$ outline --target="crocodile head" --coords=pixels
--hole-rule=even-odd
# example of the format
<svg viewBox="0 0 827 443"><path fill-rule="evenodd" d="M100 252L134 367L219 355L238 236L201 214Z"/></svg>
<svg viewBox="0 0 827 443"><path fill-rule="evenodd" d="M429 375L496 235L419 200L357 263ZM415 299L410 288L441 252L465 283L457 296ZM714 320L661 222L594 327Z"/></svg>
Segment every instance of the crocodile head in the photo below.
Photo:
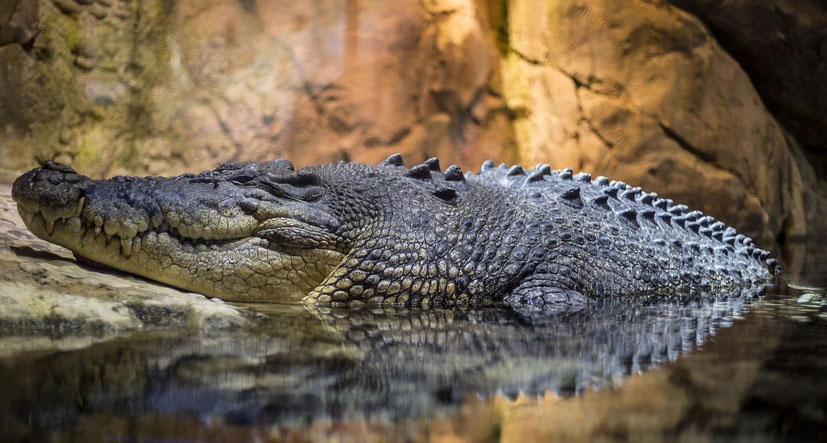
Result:
<svg viewBox="0 0 827 443"><path fill-rule="evenodd" d="M68 166L50 162L19 177L13 185L13 198L26 225L38 237L65 247L84 260L140 275L174 286L228 300L249 301L295 301L318 285L342 260L348 249L347 240L340 235L342 224L326 197L326 189L319 175L303 170L296 172L287 160L276 160L267 162L224 165L212 171L175 177L117 177L107 180L94 180L78 174Z"/></svg>

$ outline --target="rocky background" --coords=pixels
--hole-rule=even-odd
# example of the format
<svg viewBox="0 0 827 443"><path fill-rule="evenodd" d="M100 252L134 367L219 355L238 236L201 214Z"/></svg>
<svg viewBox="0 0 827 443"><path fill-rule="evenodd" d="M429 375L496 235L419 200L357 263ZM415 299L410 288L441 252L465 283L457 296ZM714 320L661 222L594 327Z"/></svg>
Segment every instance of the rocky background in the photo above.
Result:
<svg viewBox="0 0 827 443"><path fill-rule="evenodd" d="M585 1L581 0L321 0L294 2L255 0L6 0L0 3L0 177L5 181L49 158L64 162L95 178L120 174L171 174L212 168L223 162L288 157L298 166L341 159L376 163L392 152L403 152L409 164L431 156L474 170L484 158L529 165L539 162L610 176L699 208L751 235L764 247L807 236L823 235L827 213L827 86L827 9L820 0L670 0Z"/></svg>

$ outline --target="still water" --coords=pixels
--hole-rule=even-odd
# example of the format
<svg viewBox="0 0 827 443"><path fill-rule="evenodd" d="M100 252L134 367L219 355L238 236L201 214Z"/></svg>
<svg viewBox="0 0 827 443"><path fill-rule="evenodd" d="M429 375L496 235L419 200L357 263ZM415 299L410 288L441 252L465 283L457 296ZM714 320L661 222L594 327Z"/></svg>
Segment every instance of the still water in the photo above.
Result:
<svg viewBox="0 0 827 443"><path fill-rule="evenodd" d="M778 285L765 291L690 300L603 300L579 312L541 318L526 318L505 310L464 311L374 310L310 311L301 306L243 305L255 318L251 327L209 336L181 329L145 331L112 338L70 351L26 351L1 357L0 429L2 440L151 441L219 441L239 439L338 440L420 440L449 438L517 441L525 438L567 440L687 439L696 440L827 440L827 374L827 254L821 251L800 256Z"/></svg>

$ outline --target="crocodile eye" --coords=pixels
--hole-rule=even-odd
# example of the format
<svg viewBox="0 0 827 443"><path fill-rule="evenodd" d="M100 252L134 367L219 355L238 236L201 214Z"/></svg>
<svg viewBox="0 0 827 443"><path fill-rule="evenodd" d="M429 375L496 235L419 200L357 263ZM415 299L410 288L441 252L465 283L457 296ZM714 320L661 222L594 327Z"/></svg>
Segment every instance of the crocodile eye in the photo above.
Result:
<svg viewBox="0 0 827 443"><path fill-rule="evenodd" d="M269 172L259 177L255 184L260 188L278 197L295 200L308 201L318 200L324 194L324 190L320 183L319 177L313 174L303 173L296 173L291 171L286 173Z"/></svg>
<svg viewBox="0 0 827 443"><path fill-rule="evenodd" d="M277 160L267 164L249 163L239 169L225 171L227 179L237 186L255 187L265 191L276 197L300 201L313 201L321 198L324 193L321 179L317 175L304 171L295 172L287 161Z"/></svg>
<svg viewBox="0 0 827 443"><path fill-rule="evenodd" d="M232 182L235 184L245 186L243 185L247 185L257 177L252 174L246 174L242 173L232 177Z"/></svg>

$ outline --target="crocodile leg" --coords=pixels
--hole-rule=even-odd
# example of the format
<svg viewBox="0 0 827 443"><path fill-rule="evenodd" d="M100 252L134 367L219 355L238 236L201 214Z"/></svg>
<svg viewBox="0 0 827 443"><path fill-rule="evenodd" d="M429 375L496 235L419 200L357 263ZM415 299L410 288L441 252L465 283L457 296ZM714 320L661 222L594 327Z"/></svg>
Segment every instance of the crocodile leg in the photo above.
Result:
<svg viewBox="0 0 827 443"><path fill-rule="evenodd" d="M504 302L519 313L528 315L533 314L552 314L568 312L576 312L582 310L589 302L587 298L579 292L554 286L554 283L540 276L525 280L519 284L504 298Z"/></svg>

